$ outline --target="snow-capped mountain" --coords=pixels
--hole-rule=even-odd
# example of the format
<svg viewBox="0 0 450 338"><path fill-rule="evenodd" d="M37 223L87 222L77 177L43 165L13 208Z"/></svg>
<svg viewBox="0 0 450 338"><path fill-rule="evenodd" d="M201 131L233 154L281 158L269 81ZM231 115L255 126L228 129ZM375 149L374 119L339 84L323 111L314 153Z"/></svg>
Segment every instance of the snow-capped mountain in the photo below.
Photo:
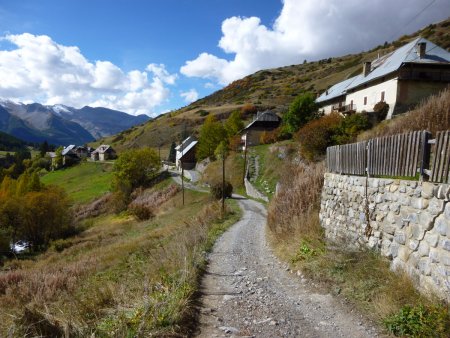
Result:
<svg viewBox="0 0 450 338"><path fill-rule="evenodd" d="M34 142L41 142L46 140L50 143L58 145L81 144L92 141L97 138L112 135L148 120L150 118L146 115L133 116L122 112L105 108L93 108L88 106L78 109L59 104L58 105L48 106L37 103L27 104L17 103L7 100L0 100L0 130L27 141Z"/></svg>

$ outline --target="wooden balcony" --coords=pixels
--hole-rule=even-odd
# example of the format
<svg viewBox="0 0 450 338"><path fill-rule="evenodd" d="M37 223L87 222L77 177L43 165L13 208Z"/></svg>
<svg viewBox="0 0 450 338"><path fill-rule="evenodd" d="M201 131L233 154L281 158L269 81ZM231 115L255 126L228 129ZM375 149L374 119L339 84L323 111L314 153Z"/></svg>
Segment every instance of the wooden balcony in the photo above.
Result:
<svg viewBox="0 0 450 338"><path fill-rule="evenodd" d="M344 114L354 113L356 110L356 105L352 103L347 105L337 104L332 106L332 111L337 112Z"/></svg>

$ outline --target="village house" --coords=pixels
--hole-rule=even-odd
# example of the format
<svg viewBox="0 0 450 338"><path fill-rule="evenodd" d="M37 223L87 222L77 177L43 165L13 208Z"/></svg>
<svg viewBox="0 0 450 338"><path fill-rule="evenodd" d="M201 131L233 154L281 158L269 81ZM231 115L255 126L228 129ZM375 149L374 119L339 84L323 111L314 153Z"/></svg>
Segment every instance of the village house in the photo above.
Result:
<svg viewBox="0 0 450 338"><path fill-rule="evenodd" d="M177 170L181 170L183 166L183 168L189 170L195 168L196 162L196 148L198 141L192 136L187 137L182 143L175 148L176 152L176 164Z"/></svg>
<svg viewBox="0 0 450 338"><path fill-rule="evenodd" d="M270 110L268 110L261 112L257 112L257 114L253 121L246 126L241 132L242 136L241 137L242 143L244 144L244 148L247 146L252 146L259 145L261 136L265 132L269 132L274 130L279 127L281 121L280 117Z"/></svg>
<svg viewBox="0 0 450 338"><path fill-rule="evenodd" d="M437 93L448 86L450 82L450 53L426 39L420 37L388 54L384 55L371 62L364 62L362 75L361 74L336 84L320 95L316 101L321 107L322 112L326 114L337 112L345 114L364 111L373 112L374 106L379 102L386 102L390 107L386 118L390 118L395 115L406 112L422 100L433 94Z"/></svg>
<svg viewBox="0 0 450 338"><path fill-rule="evenodd" d="M112 159L115 159L117 156L115 150L109 145L100 145L98 148L91 153L91 159L94 161L104 161Z"/></svg>

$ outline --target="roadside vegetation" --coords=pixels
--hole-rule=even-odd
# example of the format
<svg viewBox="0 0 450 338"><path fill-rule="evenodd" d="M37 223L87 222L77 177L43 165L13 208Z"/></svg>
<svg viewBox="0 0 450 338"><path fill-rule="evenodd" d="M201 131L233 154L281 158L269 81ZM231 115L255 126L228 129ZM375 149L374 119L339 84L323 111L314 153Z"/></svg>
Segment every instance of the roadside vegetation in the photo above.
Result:
<svg viewBox="0 0 450 338"><path fill-rule="evenodd" d="M320 160L323 156L327 145L340 142L338 138L344 136L345 142L362 138L368 138L415 130L427 129L433 132L450 127L448 123L450 108L449 89L440 94L427 100L415 110L393 120L383 122L358 136L368 126L363 122L364 115L354 120L331 115L309 122L300 129L296 137L299 143L300 151L289 158L288 163L283 166L278 193L270 202L268 213L268 222L269 238L278 256L290 264L292 270L296 270L333 294L347 299L370 318L384 326L387 331L397 336L418 337L450 337L450 314L447 306L420 294L407 276L395 273L390 270L388 261L377 253L369 250L358 252L347 251L326 242L319 220L320 199L323 181L324 165ZM330 143L325 142L327 134ZM317 140L313 137L318 132Z"/></svg>

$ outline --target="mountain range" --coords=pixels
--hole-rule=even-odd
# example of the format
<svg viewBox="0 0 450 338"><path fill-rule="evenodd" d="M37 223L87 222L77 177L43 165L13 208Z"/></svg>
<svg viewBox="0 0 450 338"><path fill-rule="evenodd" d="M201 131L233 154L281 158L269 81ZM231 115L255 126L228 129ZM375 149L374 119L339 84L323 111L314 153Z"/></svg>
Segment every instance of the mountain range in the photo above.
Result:
<svg viewBox="0 0 450 338"><path fill-rule="evenodd" d="M30 142L42 142L46 139L49 144L62 145L76 144L79 145L87 143L99 138L119 133L121 131L150 120L147 115L133 116L120 111L100 107L96 108L86 106L80 109L75 108L62 105L56 105L50 106L37 103L26 104L0 100L0 130L23 140Z"/></svg>

